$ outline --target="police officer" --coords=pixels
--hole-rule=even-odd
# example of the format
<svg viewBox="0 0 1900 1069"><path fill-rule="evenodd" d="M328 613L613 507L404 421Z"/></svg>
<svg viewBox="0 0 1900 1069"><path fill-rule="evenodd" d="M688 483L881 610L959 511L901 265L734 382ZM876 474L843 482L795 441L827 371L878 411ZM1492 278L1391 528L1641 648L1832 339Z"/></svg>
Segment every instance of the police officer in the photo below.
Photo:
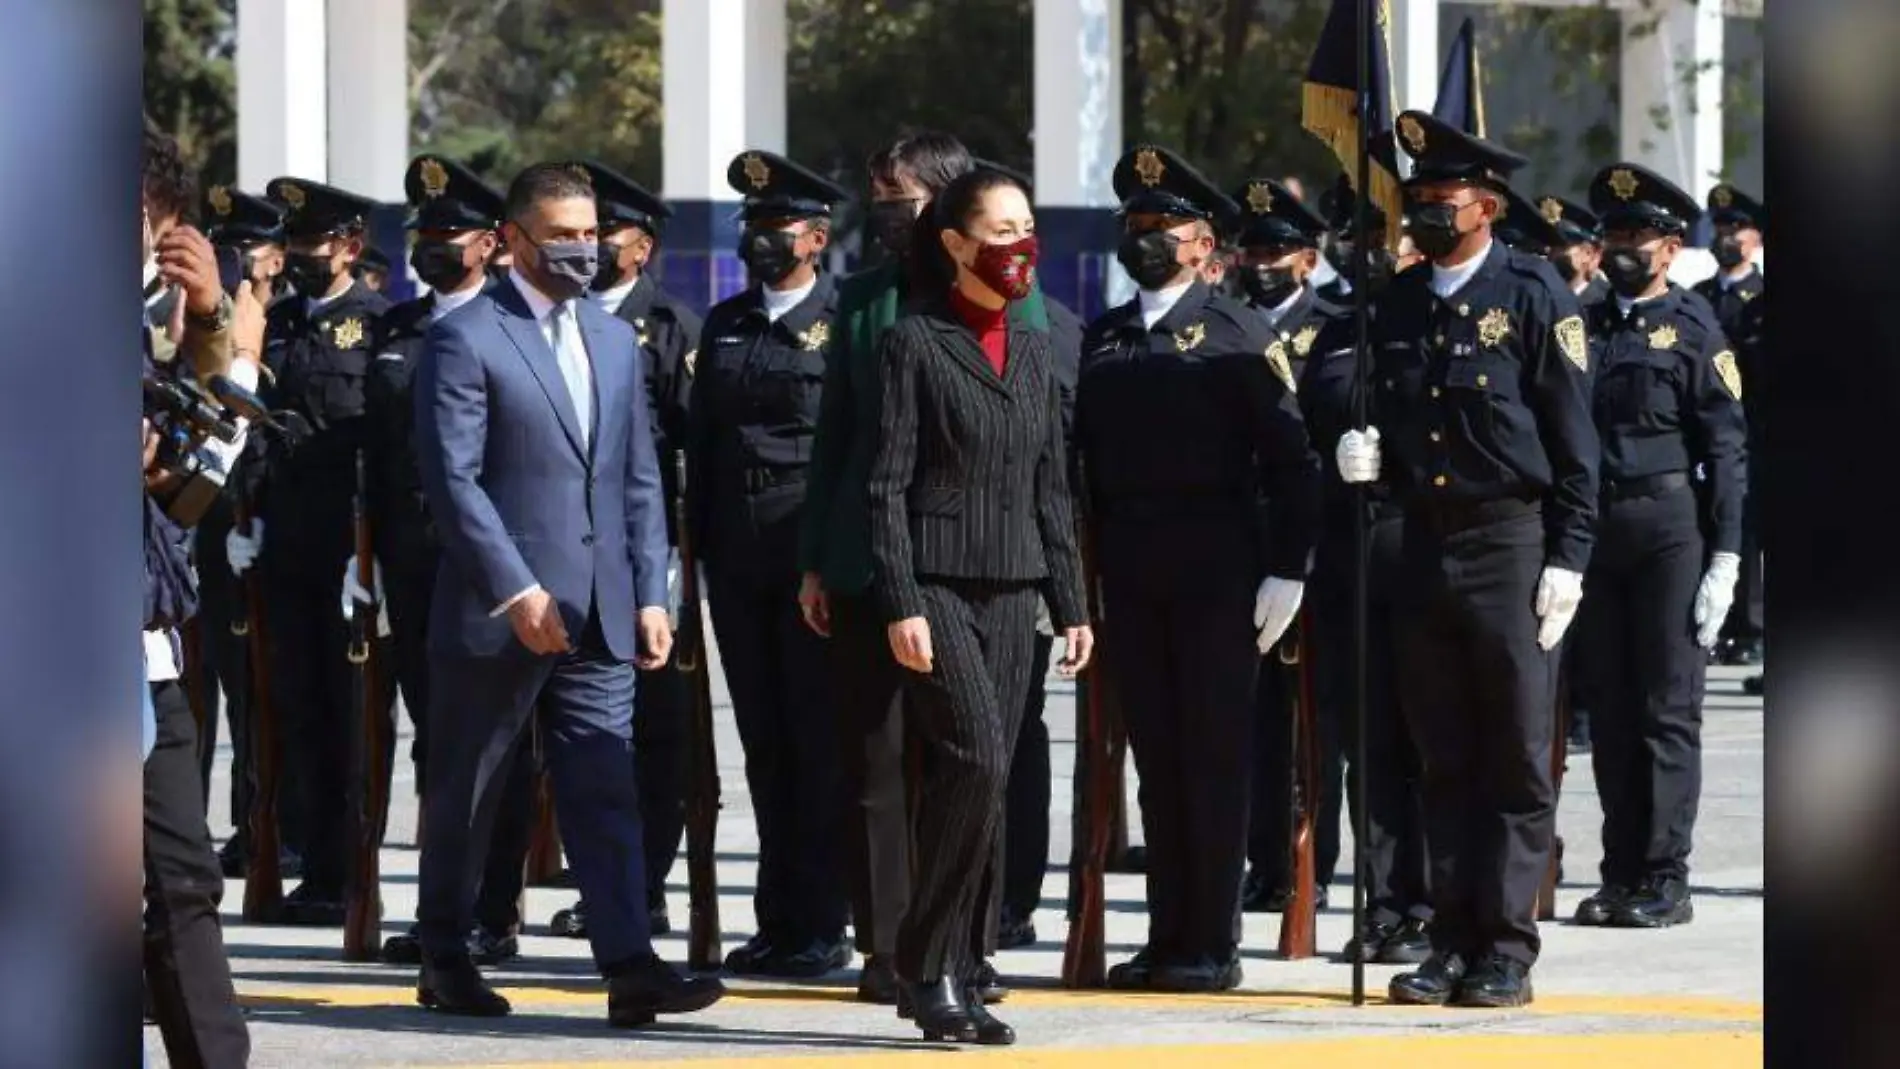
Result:
<svg viewBox="0 0 1900 1069"><path fill-rule="evenodd" d="M413 433L413 375L425 349L429 327L482 294L488 283L485 265L499 241L498 230L506 206L504 197L457 160L430 154L414 158L405 174L405 195L412 213L405 228L415 234L409 264L429 292L391 308L382 318L366 386L370 491L377 570L391 625L395 675L415 732L410 756L415 765L418 795L425 792L427 740L431 727L427 624L441 551L419 479ZM479 964L496 964L518 955L519 906L532 813L532 748L520 745L508 777L476 903L476 924L467 937L470 957ZM414 926L384 942L383 961L399 964L420 964L420 946ZM352 568L345 569L345 597L368 601Z"/></svg>
<svg viewBox="0 0 1900 1069"><path fill-rule="evenodd" d="M1564 240L1556 227L1540 210L1514 189L1507 186L1503 191L1506 203L1504 215L1494 226L1494 236L1503 242L1510 248L1528 255L1551 259Z"/></svg>
<svg viewBox="0 0 1900 1069"><path fill-rule="evenodd" d="M1750 308L1765 292L1765 278L1755 261L1765 245L1766 213L1764 204L1726 182L1711 188L1706 205L1716 235L1711 249L1719 268L1718 273L1693 288L1712 305L1725 336L1735 340L1762 336L1744 320L1752 318ZM1722 633L1719 660L1728 666L1761 664L1764 631L1759 492L1746 495L1738 597ZM1750 455L1761 456L1759 388L1745 404L1750 430ZM1760 346L1744 345L1737 350L1744 359L1760 357Z"/></svg>
<svg viewBox="0 0 1900 1069"><path fill-rule="evenodd" d="M1139 288L1135 297L1092 322L1085 336L1073 428L1097 543L1110 653L1106 662L1121 700L1141 785L1141 811L1148 853L1149 936L1141 952L1110 970L1109 984L1121 989L1228 990L1239 984L1240 890L1246 850L1247 786L1255 686L1261 654L1277 642L1298 611L1315 529L1319 470L1296 403L1291 362L1258 313L1212 291L1199 272L1216 247L1215 222L1239 214L1238 205L1170 150L1142 144L1121 158L1112 174L1125 228L1117 258ZM1274 522L1262 528L1261 495L1273 502Z"/></svg>
<svg viewBox="0 0 1900 1069"><path fill-rule="evenodd" d="M1562 197L1547 195L1538 201L1538 211L1557 231L1562 243L1552 250L1551 261L1585 309L1607 300L1610 294L1609 281L1602 275L1603 235L1601 222L1597 215L1586 207Z"/></svg>
<svg viewBox="0 0 1900 1069"><path fill-rule="evenodd" d="M286 275L300 299L278 304L267 329L265 364L272 374L264 395L272 407L297 411L315 431L292 450L274 444L257 491L258 516L247 530L232 530L226 546L234 570L247 569L260 552L267 604L273 703L284 724L304 828L302 882L284 898L278 920L289 925L341 925L349 843L352 751L362 727L351 706L347 628L338 605L337 572L353 551L352 507L357 452L367 445L366 391L376 338L389 303L353 277L351 270L364 246L366 221L376 202L326 185L285 177L270 181L266 194L288 207ZM375 689L390 698L390 687Z"/></svg>
<svg viewBox="0 0 1900 1069"><path fill-rule="evenodd" d="M831 213L848 195L833 182L779 155L748 150L730 162L728 183L745 197L739 249L753 284L709 310L691 397L688 441L690 523L705 566L711 621L720 638L760 838L755 936L728 956L726 966L737 974L815 977L848 964L852 950L844 940L845 902L837 816L842 806L836 743L821 638L800 619L797 537L821 394L837 286L818 266L828 244Z"/></svg>
<svg viewBox="0 0 1900 1069"><path fill-rule="evenodd" d="M1254 179L1232 194L1242 208L1235 239L1238 249L1234 273L1245 303L1258 315L1289 362L1296 382L1302 378L1309 357L1321 343L1351 345L1350 335L1341 343L1338 332L1353 330L1349 311L1320 299L1310 283L1319 258L1319 244L1328 231L1327 221L1301 203L1285 185L1269 179ZM1289 838L1292 791L1294 701L1312 698L1310 679L1300 654L1307 646L1298 620L1276 650L1261 658L1248 837L1249 870L1243 892L1243 910L1281 912L1291 900ZM1324 909L1339 847L1339 780L1342 756L1336 722L1329 719L1319 725L1321 798L1317 830L1316 877L1318 904Z"/></svg>
<svg viewBox="0 0 1900 1069"><path fill-rule="evenodd" d="M1579 924L1661 928L1692 919L1687 866L1700 788L1700 731L1705 657L1727 615L1739 573L1745 476L1745 425L1738 359L1707 306L1667 280L1667 271L1700 209L1692 196L1635 163L1617 163L1600 171L1590 186L1591 206L1602 215L1606 230L1605 265L1617 295L1589 314L1596 426L1603 444L1600 523L1578 623L1577 677L1595 717L1593 762L1604 815L1603 888L1579 905ZM1699 495L1691 475L1699 466L1707 480Z"/></svg>
<svg viewBox="0 0 1900 1069"><path fill-rule="evenodd" d="M643 351L647 400L667 507L666 520L670 544L679 545L674 510L680 494L676 460L686 435L691 384L702 324L693 312L659 286L647 271L672 209L640 184L595 161L579 163L595 189L600 229L600 266L590 298L634 327ZM684 831L690 695L675 653L661 669L638 671L634 751L642 812L648 903L652 931L661 935L671 930L665 895L666 881L678 853ZM586 934L585 908L580 903L555 913L553 932L583 939Z"/></svg>
<svg viewBox="0 0 1900 1069"><path fill-rule="evenodd" d="M1397 253L1387 247L1382 238L1367 242L1354 236L1357 195L1345 173L1337 175L1334 186L1321 195L1319 209L1330 227L1323 250L1328 262L1334 269L1330 278L1316 284L1316 294L1323 301L1346 308L1352 304L1353 257L1363 252L1368 259L1368 281L1375 297L1398 271L1418 260L1418 253L1408 237L1402 237ZM1367 205L1368 234L1383 235L1386 225L1384 212L1377 204Z"/></svg>
<svg viewBox="0 0 1900 1069"><path fill-rule="evenodd" d="M1401 142L1417 164L1406 184L1410 233L1431 262L1397 276L1377 306L1370 428L1342 435L1335 457L1347 482L1374 482L1381 476L1381 432L1390 449L1389 476L1404 511L1399 585L1401 702L1424 757L1424 798L1432 891L1431 958L1389 984L1392 1000L1405 1003L1516 1006L1532 999L1529 971L1540 949L1535 902L1554 847L1555 801L1551 764L1559 644L1575 612L1592 543L1599 448L1589 409L1586 333L1578 302L1548 261L1511 250L1491 233L1504 208L1508 175L1528 161L1419 112L1407 110L1396 123Z"/></svg>

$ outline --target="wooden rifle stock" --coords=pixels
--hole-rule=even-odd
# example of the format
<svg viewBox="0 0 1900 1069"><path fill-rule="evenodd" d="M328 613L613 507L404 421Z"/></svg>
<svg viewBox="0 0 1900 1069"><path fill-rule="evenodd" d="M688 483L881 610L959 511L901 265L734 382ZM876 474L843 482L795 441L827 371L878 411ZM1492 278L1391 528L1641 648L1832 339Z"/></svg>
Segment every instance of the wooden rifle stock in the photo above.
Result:
<svg viewBox="0 0 1900 1069"><path fill-rule="evenodd" d="M378 683L379 665L373 657L378 606L352 601L349 653L353 707L359 728L352 788L355 803L351 808L354 836L351 867L345 895L344 958L350 961L379 960L382 907L380 895L380 853L388 779L384 761L386 723ZM364 590L374 592L375 581L365 462L361 449L356 454L356 489L353 501L354 559L358 582Z"/></svg>
<svg viewBox="0 0 1900 1069"><path fill-rule="evenodd" d="M1555 798L1560 797L1567 756L1567 739L1570 710L1568 656L1560 656L1554 718L1555 735L1552 746L1551 773ZM1552 852L1538 895L1536 920L1549 921L1557 919L1556 899L1562 864L1563 844L1561 837L1554 837Z"/></svg>
<svg viewBox="0 0 1900 1069"><path fill-rule="evenodd" d="M1315 841L1320 789L1319 754L1316 714L1312 700L1309 665L1304 648L1310 630L1304 610L1277 647L1279 659L1291 675L1292 791L1291 823L1291 899L1282 916L1278 950L1283 958L1300 959L1315 956L1317 908Z"/></svg>
<svg viewBox="0 0 1900 1069"><path fill-rule="evenodd" d="M1062 965L1062 983L1069 988L1100 988L1106 985L1105 934L1105 878L1110 857L1114 800L1122 791L1121 761L1111 739L1112 718L1107 707L1102 639L1099 634L1092 659L1077 679L1083 706L1078 710L1075 779L1082 793L1076 842L1069 927ZM1102 628L1102 603L1088 516L1079 508L1078 541L1091 625ZM1087 486L1078 473L1078 489Z"/></svg>
<svg viewBox="0 0 1900 1069"><path fill-rule="evenodd" d="M532 722L530 734L534 768L532 798L535 814L524 865L524 886L551 886L559 880L562 856L556 811L541 724L538 713Z"/></svg>
<svg viewBox="0 0 1900 1069"><path fill-rule="evenodd" d="M696 558L686 511L687 466L683 452L675 456L679 490L674 506L679 558L680 616L675 653L677 670L686 678L690 704L688 712L688 766L685 831L689 900L688 966L697 971L715 970L723 964L716 867L716 831L722 791L718 773L709 667L706 662L706 633L701 610Z"/></svg>
<svg viewBox="0 0 1900 1069"><path fill-rule="evenodd" d="M243 576L244 615L230 626L234 634L246 638L250 689L250 765L256 780L251 810L248 816L249 846L241 917L248 923L265 923L272 919L283 898L277 806L279 793L277 723L270 697L269 664L266 655L264 600L256 567L249 568ZM250 515L247 503L240 497L234 508L234 526L248 531Z"/></svg>

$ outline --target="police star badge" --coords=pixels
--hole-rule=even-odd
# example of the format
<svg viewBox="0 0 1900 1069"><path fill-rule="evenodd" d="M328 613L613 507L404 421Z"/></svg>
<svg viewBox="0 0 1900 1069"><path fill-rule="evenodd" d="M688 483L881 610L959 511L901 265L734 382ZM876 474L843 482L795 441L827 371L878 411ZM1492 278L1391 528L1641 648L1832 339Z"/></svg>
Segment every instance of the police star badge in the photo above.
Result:
<svg viewBox="0 0 1900 1069"><path fill-rule="evenodd" d="M1487 348L1495 348L1511 331L1508 313L1502 308L1493 308L1482 317L1478 324L1478 334L1480 343Z"/></svg>
<svg viewBox="0 0 1900 1069"><path fill-rule="evenodd" d="M1178 352L1186 352L1196 348L1204 341L1206 331L1203 323L1197 322L1190 325L1183 330L1174 334L1173 339Z"/></svg>
<svg viewBox="0 0 1900 1069"><path fill-rule="evenodd" d="M216 185L211 188L208 195L209 202L214 212L220 216L229 216L233 209L233 202L228 187L221 185Z"/></svg>
<svg viewBox="0 0 1900 1069"><path fill-rule="evenodd" d="M424 158L419 169L419 177L425 196L432 199L439 197L447 190L450 180L447 170L440 161L433 158Z"/></svg>
<svg viewBox="0 0 1900 1069"><path fill-rule="evenodd" d="M1296 386L1284 344L1276 340L1268 346L1264 355L1269 367L1289 392L1297 392Z"/></svg>
<svg viewBox="0 0 1900 1069"><path fill-rule="evenodd" d="M361 344L365 336L364 323L360 318L351 317L333 327L332 337L335 347L339 349L352 349Z"/></svg>
<svg viewBox="0 0 1900 1069"><path fill-rule="evenodd" d="M1563 215L1563 204L1554 197L1548 197L1540 202L1540 210L1545 220L1553 224L1561 222Z"/></svg>
<svg viewBox="0 0 1900 1069"><path fill-rule="evenodd" d="M1733 193L1728 185L1719 185L1711 192L1711 199L1716 208L1727 208L1731 206L1733 201Z"/></svg>
<svg viewBox="0 0 1900 1069"><path fill-rule="evenodd" d="M1264 182L1257 181L1250 183L1246 198L1250 209L1254 214L1263 216L1268 214L1272 211L1274 200L1271 190Z"/></svg>
<svg viewBox="0 0 1900 1069"><path fill-rule="evenodd" d="M299 185L287 182L280 186L279 193L284 202L294 210L301 210L306 204L306 195Z"/></svg>
<svg viewBox="0 0 1900 1069"><path fill-rule="evenodd" d="M1137 153L1133 166L1137 175L1144 185L1152 187L1158 184L1165 173L1165 166L1156 151L1150 148L1144 148Z"/></svg>
<svg viewBox="0 0 1900 1069"><path fill-rule="evenodd" d="M1585 324L1580 316L1572 315L1557 323L1554 329L1555 338L1563 355L1581 371L1587 371L1587 341Z"/></svg>
<svg viewBox="0 0 1900 1069"><path fill-rule="evenodd" d="M1672 325L1665 324L1657 328L1648 335L1648 343L1652 349L1663 350L1673 348L1678 341L1678 333Z"/></svg>
<svg viewBox="0 0 1900 1069"><path fill-rule="evenodd" d="M1628 201L1634 196L1640 186L1640 182L1631 170L1624 168L1618 168L1612 172L1608 179L1608 183L1613 193L1621 200Z"/></svg>
<svg viewBox="0 0 1900 1069"><path fill-rule="evenodd" d="M829 324L823 321L814 324L797 337L803 349L807 351L815 351L823 348L829 340Z"/></svg>
<svg viewBox="0 0 1900 1069"><path fill-rule="evenodd" d="M748 153L744 158L742 165L745 176L755 190L764 188L768 185L771 175L771 169L757 153Z"/></svg>
<svg viewBox="0 0 1900 1069"><path fill-rule="evenodd" d="M1312 346L1318 335L1320 329L1316 326L1309 324L1301 329L1292 339L1292 343L1295 354L1303 358L1309 354Z"/></svg>
<svg viewBox="0 0 1900 1069"><path fill-rule="evenodd" d="M1401 118L1399 125L1400 132L1415 157L1425 151L1426 143L1426 134L1422 125L1414 116L1406 115Z"/></svg>
<svg viewBox="0 0 1900 1069"><path fill-rule="evenodd" d="M1738 400L1742 399L1742 385L1738 364L1732 351L1725 350L1713 356L1713 364L1720 380L1731 396Z"/></svg>

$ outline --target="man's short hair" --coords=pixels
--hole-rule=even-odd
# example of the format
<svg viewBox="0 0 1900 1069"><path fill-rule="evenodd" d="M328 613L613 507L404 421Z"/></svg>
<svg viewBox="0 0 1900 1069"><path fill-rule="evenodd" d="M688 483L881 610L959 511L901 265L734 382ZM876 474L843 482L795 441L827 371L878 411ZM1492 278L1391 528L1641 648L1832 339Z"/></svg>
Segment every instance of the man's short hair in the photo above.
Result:
<svg viewBox="0 0 1900 1069"><path fill-rule="evenodd" d="M144 199L151 212L158 217L176 216L182 221L190 221L198 198L195 176L182 158L176 140L159 130L150 117L145 116L141 157L141 186Z"/></svg>
<svg viewBox="0 0 1900 1069"><path fill-rule="evenodd" d="M591 182L582 171L577 171L572 165L563 163L537 163L523 170L511 183L506 200L506 219L519 220L538 204L545 201L581 198L594 199L595 195Z"/></svg>
<svg viewBox="0 0 1900 1069"><path fill-rule="evenodd" d="M907 174L934 196L974 165L966 145L952 135L938 131L922 130L907 133L868 157L865 165L873 178L894 185Z"/></svg>

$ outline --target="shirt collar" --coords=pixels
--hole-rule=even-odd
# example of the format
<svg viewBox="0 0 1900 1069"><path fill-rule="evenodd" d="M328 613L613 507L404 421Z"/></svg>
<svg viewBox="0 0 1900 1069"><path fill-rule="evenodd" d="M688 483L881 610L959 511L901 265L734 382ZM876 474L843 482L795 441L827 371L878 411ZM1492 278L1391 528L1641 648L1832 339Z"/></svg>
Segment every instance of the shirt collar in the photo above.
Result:
<svg viewBox="0 0 1900 1069"><path fill-rule="evenodd" d="M510 271L507 276L527 303L530 312L537 323L544 323L560 303L545 294L528 281L523 273L516 271Z"/></svg>
<svg viewBox="0 0 1900 1069"><path fill-rule="evenodd" d="M1648 298L1638 299L1633 299L1625 297L1620 294L1615 295L1616 304L1622 317L1626 319L1630 316L1633 309L1639 305L1648 305L1660 301L1670 295L1666 289L1664 292Z"/></svg>
<svg viewBox="0 0 1900 1069"><path fill-rule="evenodd" d="M437 291L434 295L434 305L433 318L438 319L469 303L484 292L485 286L479 283L464 290L452 293Z"/></svg>
<svg viewBox="0 0 1900 1069"><path fill-rule="evenodd" d="M1296 289L1292 296L1271 309L1264 309L1263 312L1270 326L1277 328L1279 324L1285 317L1306 295L1307 288L1303 285Z"/></svg>
<svg viewBox="0 0 1900 1069"><path fill-rule="evenodd" d="M307 315L313 318L337 303L350 293L355 286L351 285L334 296L322 297L306 297L306 309Z"/></svg>
<svg viewBox="0 0 1900 1069"><path fill-rule="evenodd" d="M609 289L594 292L590 295L597 305L610 313L615 313L639 285L644 276L636 275L632 280Z"/></svg>
<svg viewBox="0 0 1900 1069"><path fill-rule="evenodd" d="M1431 289L1442 299L1456 292L1472 279L1489 259L1496 239L1490 239L1480 252L1464 263L1447 269L1435 263L1432 267Z"/></svg>
<svg viewBox="0 0 1900 1069"><path fill-rule="evenodd" d="M1150 329L1170 312L1181 298L1193 285L1194 280L1191 276L1189 280L1178 285L1157 290L1139 289L1137 293L1138 305L1144 326Z"/></svg>
<svg viewBox="0 0 1900 1069"><path fill-rule="evenodd" d="M769 321L776 322L787 312L801 303L817 288L818 279L816 275L807 285L795 289L782 291L760 286L761 305Z"/></svg>

